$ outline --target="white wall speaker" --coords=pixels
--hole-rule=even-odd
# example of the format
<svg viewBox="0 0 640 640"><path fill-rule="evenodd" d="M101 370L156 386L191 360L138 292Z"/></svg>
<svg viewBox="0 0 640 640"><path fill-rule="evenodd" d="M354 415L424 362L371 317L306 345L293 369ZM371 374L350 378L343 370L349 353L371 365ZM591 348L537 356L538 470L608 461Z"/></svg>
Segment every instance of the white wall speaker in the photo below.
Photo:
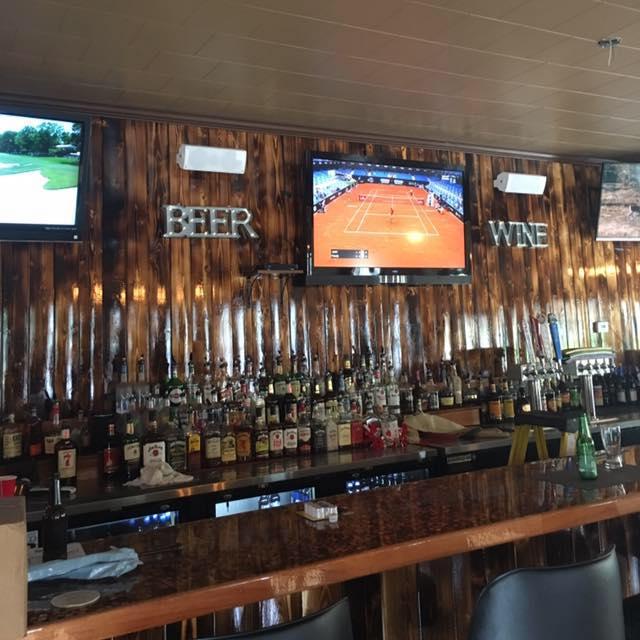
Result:
<svg viewBox="0 0 640 640"><path fill-rule="evenodd" d="M213 172L239 174L243 174L246 167L246 160L247 154L246 150L192 145L182 144L177 152L177 164L184 170Z"/></svg>
<svg viewBox="0 0 640 640"><path fill-rule="evenodd" d="M547 177L542 175L535 175L501 172L494 181L494 187L500 191L507 193L513 193L535 195L542 195L545 189Z"/></svg>

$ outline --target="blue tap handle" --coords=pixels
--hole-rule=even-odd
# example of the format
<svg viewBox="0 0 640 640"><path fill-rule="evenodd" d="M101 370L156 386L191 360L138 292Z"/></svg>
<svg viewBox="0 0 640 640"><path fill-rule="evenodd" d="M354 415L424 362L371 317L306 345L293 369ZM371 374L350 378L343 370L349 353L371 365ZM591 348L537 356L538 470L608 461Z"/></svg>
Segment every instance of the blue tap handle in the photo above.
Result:
<svg viewBox="0 0 640 640"><path fill-rule="evenodd" d="M561 346L559 333L558 322L557 317L553 314L549 314L548 319L549 327L556 357L558 362L562 362L562 350Z"/></svg>

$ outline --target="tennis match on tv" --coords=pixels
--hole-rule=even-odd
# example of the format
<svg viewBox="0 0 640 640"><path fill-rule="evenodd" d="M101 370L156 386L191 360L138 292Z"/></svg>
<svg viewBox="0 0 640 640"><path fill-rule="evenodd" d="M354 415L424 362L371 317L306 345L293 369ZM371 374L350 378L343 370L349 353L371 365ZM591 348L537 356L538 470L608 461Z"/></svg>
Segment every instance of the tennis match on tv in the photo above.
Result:
<svg viewBox="0 0 640 640"><path fill-rule="evenodd" d="M313 158L313 209L314 265L318 267L348 267L442 269L465 267L465 246L463 182L463 171L426 167L398 166L368 162Z"/></svg>

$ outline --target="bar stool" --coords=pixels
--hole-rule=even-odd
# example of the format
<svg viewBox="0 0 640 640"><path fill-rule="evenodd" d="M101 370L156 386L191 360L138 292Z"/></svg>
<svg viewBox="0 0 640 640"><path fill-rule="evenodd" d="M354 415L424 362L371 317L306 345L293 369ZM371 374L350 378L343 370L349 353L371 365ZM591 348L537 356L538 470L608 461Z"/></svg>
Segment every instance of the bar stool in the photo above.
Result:
<svg viewBox="0 0 640 640"><path fill-rule="evenodd" d="M561 413L553 413L537 411L516 415L508 464L517 465L524 464L526 456L531 431L533 430L538 460L548 459L549 455L544 431L544 427L551 427L560 431L561 435L559 457L566 457L569 453L570 444L578 429L579 419L583 412L579 410L572 410Z"/></svg>
<svg viewBox="0 0 640 640"><path fill-rule="evenodd" d="M589 561L564 566L514 570L506 573L493 580L481 593L472 618L468 640L624 640L623 594L617 558L614 547L601 556Z"/></svg>
<svg viewBox="0 0 640 640"><path fill-rule="evenodd" d="M352 626L348 598L343 598L331 606L299 620L255 631L211 638L200 640L238 640L246 638L254 638L258 640L309 640L353 640Z"/></svg>

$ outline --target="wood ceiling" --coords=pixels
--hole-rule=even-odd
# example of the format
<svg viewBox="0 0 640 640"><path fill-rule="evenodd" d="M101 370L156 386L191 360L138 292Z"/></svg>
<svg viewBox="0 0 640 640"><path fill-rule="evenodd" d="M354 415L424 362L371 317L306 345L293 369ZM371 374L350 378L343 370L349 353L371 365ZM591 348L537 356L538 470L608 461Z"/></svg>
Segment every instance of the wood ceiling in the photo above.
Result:
<svg viewBox="0 0 640 640"><path fill-rule="evenodd" d="M370 136L601 158L638 158L640 147L640 1L629 0L179 0L0 0L0 92L5 95L91 105L95 113L117 109L204 121L230 120ZM624 38L610 64L608 52L597 47L596 40L615 35Z"/></svg>

